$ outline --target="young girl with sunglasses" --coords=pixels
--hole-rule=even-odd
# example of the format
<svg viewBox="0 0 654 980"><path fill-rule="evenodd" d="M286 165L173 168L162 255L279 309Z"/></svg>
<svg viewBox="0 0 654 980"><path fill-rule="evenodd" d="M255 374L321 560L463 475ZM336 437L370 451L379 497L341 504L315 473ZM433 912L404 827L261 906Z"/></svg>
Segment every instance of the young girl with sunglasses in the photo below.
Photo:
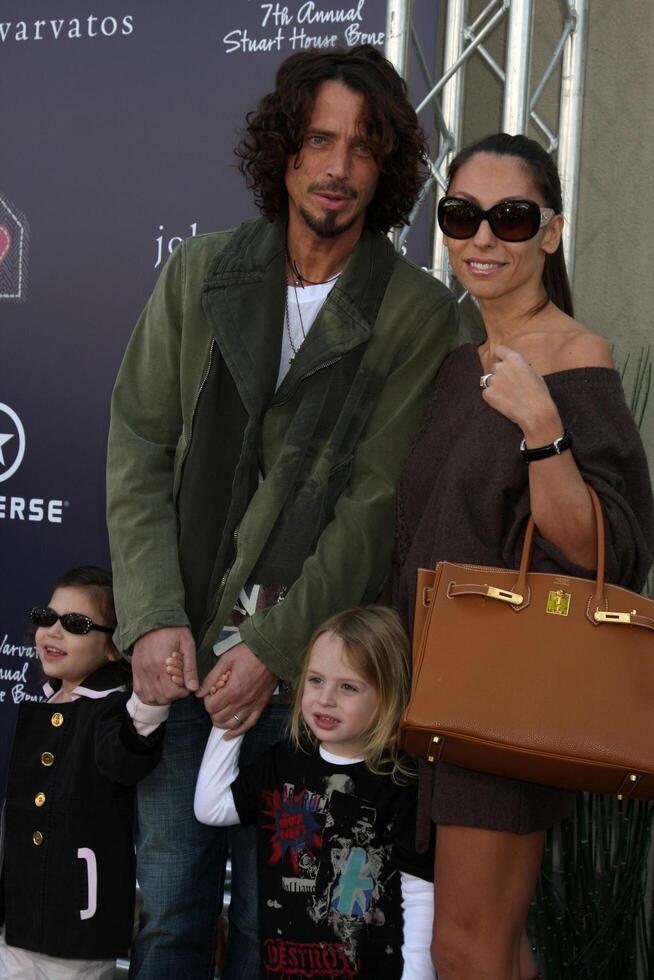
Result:
<svg viewBox="0 0 654 980"><path fill-rule="evenodd" d="M0 893L5 932L0 943L0 976L14 980L72 980L108 980L113 976L116 958L125 954L132 937L135 887L133 832L135 783L149 773L158 762L163 731L161 708L142 704L134 694L129 695L129 672L111 641L116 622L110 573L91 565L67 571L56 583L48 606L32 608L36 649L46 681L44 688L47 701L20 704L10 767L4 817L3 869Z"/></svg>
<svg viewBox="0 0 654 980"><path fill-rule="evenodd" d="M397 747L398 722L409 692L408 643L395 612L381 607L348 610L333 617L315 632L306 654L291 714L291 745L282 742L238 773L238 739L225 742L223 729L212 729L199 774L195 802L196 818L210 825L252 824L258 828L259 901L263 976L272 978L369 977L429 980L434 977L429 948L433 910L430 860L415 853L416 788Z"/></svg>
<svg viewBox="0 0 654 980"><path fill-rule="evenodd" d="M440 560L517 569L530 511L537 525L532 569L591 578L596 565L595 523L586 484L592 485L601 498L607 532L606 579L638 592L654 556L654 518L647 462L606 341L574 320L561 240L563 226L561 186L554 162L536 142L525 137L497 133L462 151L451 164L447 194L439 204L438 218L456 279L478 302L486 337L480 345L464 344L443 363L418 438L406 462L398 490L395 601L407 625L411 627L418 567L433 567ZM539 870L545 830L569 813L574 795L556 789L474 772L439 762L421 770L427 804L419 819L420 826L437 823L435 877L438 902L433 948L439 980L516 980L537 975L535 962L520 964L520 937Z"/></svg>

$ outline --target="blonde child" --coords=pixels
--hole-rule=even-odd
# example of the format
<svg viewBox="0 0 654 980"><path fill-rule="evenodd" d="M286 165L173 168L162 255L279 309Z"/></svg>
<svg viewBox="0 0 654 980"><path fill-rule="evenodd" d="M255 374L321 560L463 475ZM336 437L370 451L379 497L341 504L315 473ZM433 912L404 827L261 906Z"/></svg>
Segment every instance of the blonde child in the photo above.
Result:
<svg viewBox="0 0 654 980"><path fill-rule="evenodd" d="M71 570L58 579L48 605L31 609L37 654L47 681L44 689L48 701L23 703L19 708L4 815L3 873L0 894L5 926L0 945L0 976L9 980L108 980L113 976L116 958L126 953L132 935L135 886L133 834L134 812L134 784L149 773L158 762L163 733L161 708L142 704L135 695L129 695L129 672L111 641L116 622L110 573L92 565Z"/></svg>
<svg viewBox="0 0 654 980"><path fill-rule="evenodd" d="M291 714L291 744L280 743L238 773L238 739L224 741L222 729L214 728L208 740L196 787L195 810L198 820L211 825L254 824L258 829L259 907L263 976L274 978L374 977L430 980L434 974L429 951L433 916L433 889L430 857L414 852L416 787L397 745L398 722L409 692L408 642L396 614L384 607L347 610L333 617L315 632L306 654ZM228 673L219 682L229 684Z"/></svg>

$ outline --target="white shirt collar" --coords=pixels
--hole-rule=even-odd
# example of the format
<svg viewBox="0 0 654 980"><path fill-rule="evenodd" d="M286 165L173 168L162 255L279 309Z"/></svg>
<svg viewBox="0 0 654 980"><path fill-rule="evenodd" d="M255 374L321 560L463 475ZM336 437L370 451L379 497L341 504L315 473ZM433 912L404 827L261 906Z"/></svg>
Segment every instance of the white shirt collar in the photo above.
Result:
<svg viewBox="0 0 654 980"><path fill-rule="evenodd" d="M319 752L322 759L329 763L337 765L349 765L362 762L364 761L363 757L342 757L329 752L320 743L319 748Z"/></svg>

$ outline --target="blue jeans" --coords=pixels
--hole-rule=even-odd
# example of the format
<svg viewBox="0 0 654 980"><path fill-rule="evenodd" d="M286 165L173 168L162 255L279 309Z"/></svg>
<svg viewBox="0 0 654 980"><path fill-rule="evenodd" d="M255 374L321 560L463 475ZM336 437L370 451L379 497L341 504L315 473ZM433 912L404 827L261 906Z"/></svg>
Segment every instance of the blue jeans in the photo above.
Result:
<svg viewBox="0 0 654 980"><path fill-rule="evenodd" d="M193 806L196 777L212 723L201 701L192 696L171 705L161 761L153 773L138 785L137 874L143 898L139 932L132 947L129 977L138 980L214 980L216 924L222 907L224 872L229 836L232 849L232 896L230 906L230 938L223 980L259 980L259 944L257 922L256 831L252 828L234 828L230 831L205 826L194 819ZM254 729L248 732L242 744L240 758L244 765L283 736L288 710L284 705L269 705Z"/></svg>

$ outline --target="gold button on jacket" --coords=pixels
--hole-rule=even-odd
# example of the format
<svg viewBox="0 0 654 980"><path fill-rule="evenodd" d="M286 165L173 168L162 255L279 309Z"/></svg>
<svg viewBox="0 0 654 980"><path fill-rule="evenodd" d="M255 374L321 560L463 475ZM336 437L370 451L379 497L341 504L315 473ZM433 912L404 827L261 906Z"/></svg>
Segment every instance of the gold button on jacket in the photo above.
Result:
<svg viewBox="0 0 654 980"><path fill-rule="evenodd" d="M63 724L64 720L63 715L59 712L55 712L51 717L51 724L55 727L59 727Z"/></svg>
<svg viewBox="0 0 654 980"><path fill-rule="evenodd" d="M45 804L46 797L44 792L38 792L34 799L35 804L37 807L41 807Z"/></svg>
<svg viewBox="0 0 654 980"><path fill-rule="evenodd" d="M36 846L40 846L43 842L43 834L38 830L33 833L32 841Z"/></svg>
<svg viewBox="0 0 654 980"><path fill-rule="evenodd" d="M54 756L50 751L46 751L41 754L41 762L44 766L48 767L53 765L54 761Z"/></svg>

